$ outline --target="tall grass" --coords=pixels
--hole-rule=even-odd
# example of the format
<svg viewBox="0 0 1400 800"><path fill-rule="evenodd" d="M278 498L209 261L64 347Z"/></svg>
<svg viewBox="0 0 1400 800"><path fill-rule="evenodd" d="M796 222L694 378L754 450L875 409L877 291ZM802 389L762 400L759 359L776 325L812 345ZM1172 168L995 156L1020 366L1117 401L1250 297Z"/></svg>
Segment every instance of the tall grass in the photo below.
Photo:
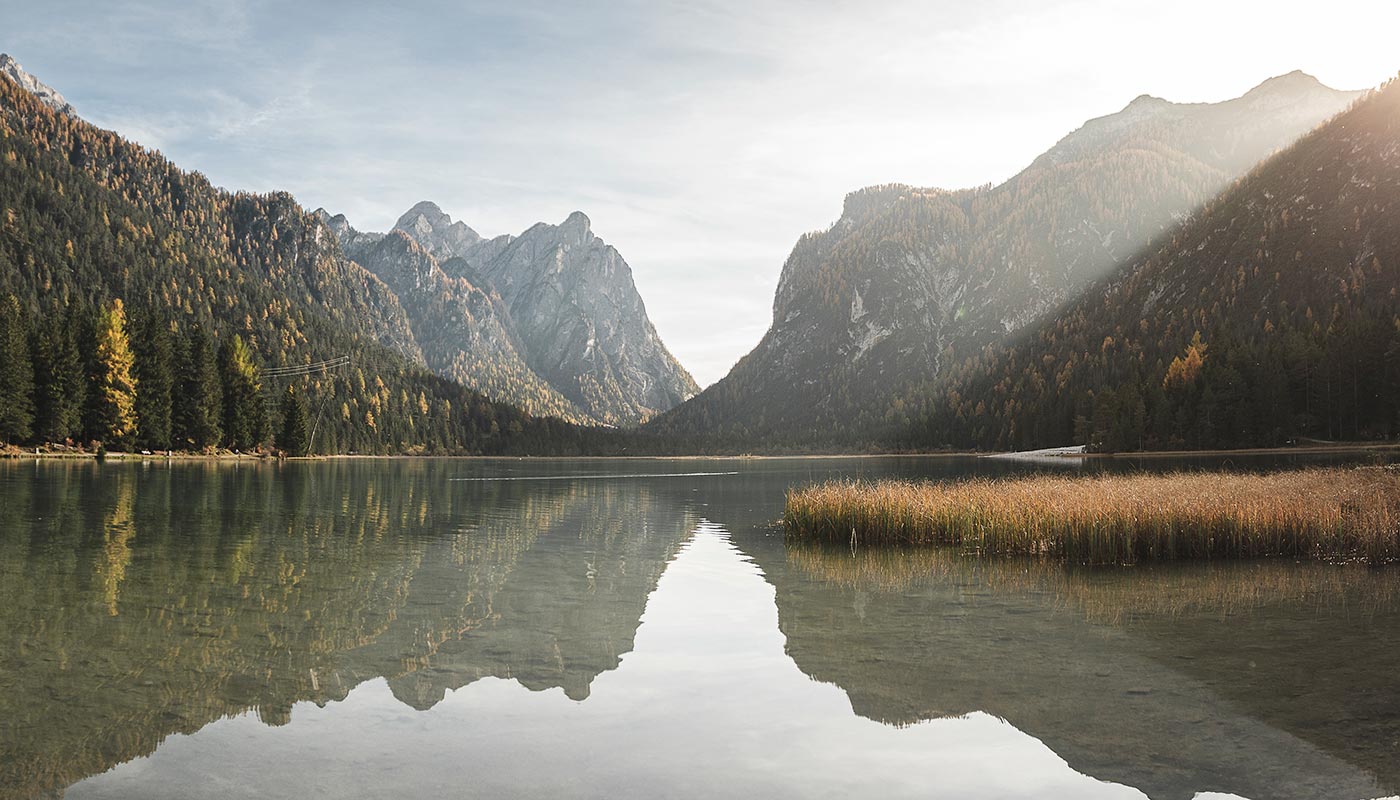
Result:
<svg viewBox="0 0 1400 800"><path fill-rule="evenodd" d="M1263 557L1356 559L1379 564L1400 559L1400 472L1389 468L1306 469L1261 475L1211 472L1073 477L1043 476L1009 479L972 479L951 483L894 481L826 483L788 491L783 527L790 538L846 545L950 545L979 555L1038 554L1089 564L1132 563L1147 560Z"/></svg>

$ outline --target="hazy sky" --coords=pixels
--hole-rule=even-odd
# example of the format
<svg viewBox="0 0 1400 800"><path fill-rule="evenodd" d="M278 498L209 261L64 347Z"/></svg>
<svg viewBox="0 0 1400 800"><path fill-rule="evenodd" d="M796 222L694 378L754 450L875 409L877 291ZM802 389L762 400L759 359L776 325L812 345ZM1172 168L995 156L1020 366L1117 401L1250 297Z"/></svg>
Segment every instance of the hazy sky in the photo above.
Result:
<svg viewBox="0 0 1400 800"><path fill-rule="evenodd" d="M1143 92L1181 101L1219 100L1238 95L1270 76L1302 68L1338 89L1372 86L1400 71L1400 3L1392 0L1119 2L668 0L385 3L363 11L348 2L0 0L0 48L61 92L85 118L123 133L232 189L289 190L305 205L345 212L359 229L384 230L416 200L431 199L484 234L517 233L537 221L560 222L576 208L627 258L661 337L703 386L716 380L758 341L770 321L772 296L783 261L799 235L835 221L845 192L875 183L898 182L954 188L1004 180L1086 119L1115 111Z"/></svg>

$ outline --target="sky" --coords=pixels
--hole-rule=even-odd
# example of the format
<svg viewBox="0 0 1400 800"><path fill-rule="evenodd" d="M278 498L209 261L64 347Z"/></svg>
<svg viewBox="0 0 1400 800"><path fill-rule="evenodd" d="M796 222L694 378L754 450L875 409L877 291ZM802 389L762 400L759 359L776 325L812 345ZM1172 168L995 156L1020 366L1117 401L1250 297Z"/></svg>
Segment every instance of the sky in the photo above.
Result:
<svg viewBox="0 0 1400 800"><path fill-rule="evenodd" d="M782 265L800 234L832 225L848 192L881 182L957 188L1003 181L1089 118L1115 112L1144 92L1176 101L1216 101L1238 96L1269 77L1301 68L1337 89L1370 88L1400 71L1393 35L1400 27L1400 3L1392 0L1111 2L1095 0L941 2L937 0L692 0L402 2L359 8L348 2L245 0L0 0L0 49L67 97L82 117L149 146L231 190L290 190L304 206L345 213L360 230L386 230L414 202L430 199L486 236L520 232L538 221L558 223L577 209L589 214L595 232L624 255L662 339L703 387L717 380L763 337Z"/></svg>

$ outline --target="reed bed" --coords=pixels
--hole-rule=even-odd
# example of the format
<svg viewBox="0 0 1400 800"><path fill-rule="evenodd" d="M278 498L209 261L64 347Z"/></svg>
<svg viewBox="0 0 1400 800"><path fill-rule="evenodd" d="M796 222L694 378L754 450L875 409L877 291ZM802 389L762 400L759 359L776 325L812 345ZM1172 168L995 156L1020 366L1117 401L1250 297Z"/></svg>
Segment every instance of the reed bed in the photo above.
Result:
<svg viewBox="0 0 1400 800"><path fill-rule="evenodd" d="M979 555L1038 554L1084 564L1127 564L1150 560L1283 557L1388 563L1400 559L1400 470L1369 467L1301 470L1266 474L1191 472L1074 477L1042 476L1008 479L971 479L949 483L894 481L864 482L837 481L794 489L788 493L783 523L790 539L846 545L946 545Z"/></svg>

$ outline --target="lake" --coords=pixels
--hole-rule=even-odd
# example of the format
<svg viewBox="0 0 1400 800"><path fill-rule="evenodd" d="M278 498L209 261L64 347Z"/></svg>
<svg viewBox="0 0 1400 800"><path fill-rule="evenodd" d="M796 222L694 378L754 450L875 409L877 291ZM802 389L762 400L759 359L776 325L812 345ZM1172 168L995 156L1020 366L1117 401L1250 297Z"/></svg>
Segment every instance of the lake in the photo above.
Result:
<svg viewBox="0 0 1400 800"><path fill-rule="evenodd" d="M1380 798L1400 788L1400 569L1271 561L1087 569L1031 560L976 561L940 551L835 550L785 544L778 521L786 487L834 476L954 476L1032 468L968 458L721 460L342 460L315 462L1 462L0 477L0 798L373 797L583 797L1256 798Z"/></svg>

